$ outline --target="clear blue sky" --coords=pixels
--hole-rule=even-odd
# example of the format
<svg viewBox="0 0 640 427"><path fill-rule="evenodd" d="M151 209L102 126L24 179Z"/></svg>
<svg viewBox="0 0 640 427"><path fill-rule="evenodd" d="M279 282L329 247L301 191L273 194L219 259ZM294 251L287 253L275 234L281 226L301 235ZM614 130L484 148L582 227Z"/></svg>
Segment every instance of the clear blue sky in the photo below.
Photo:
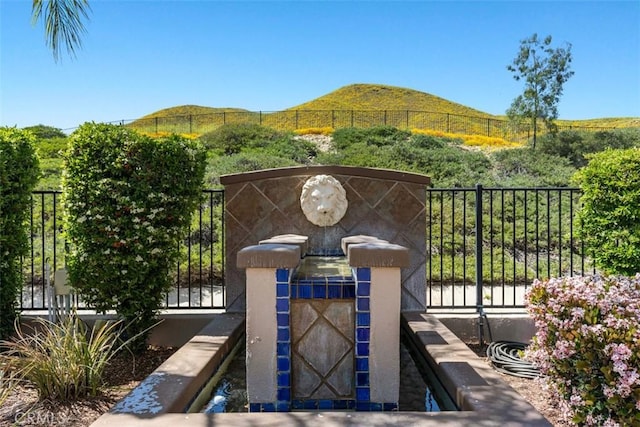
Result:
<svg viewBox="0 0 640 427"><path fill-rule="evenodd" d="M503 114L523 87L506 68L517 54L520 40L533 34L552 35L555 47L567 42L572 44L574 76L567 82L559 107L560 119L640 116L640 1L543 1L535 2L513 1L348 1L123 1L89 0L92 10L82 48L74 60L66 55L57 64L45 44L42 24L31 26L31 1L0 0L0 125L23 127L40 123L69 130L86 121L110 121L134 119L164 108L186 104L268 111L284 110L354 83L388 84L426 92L493 114Z"/></svg>

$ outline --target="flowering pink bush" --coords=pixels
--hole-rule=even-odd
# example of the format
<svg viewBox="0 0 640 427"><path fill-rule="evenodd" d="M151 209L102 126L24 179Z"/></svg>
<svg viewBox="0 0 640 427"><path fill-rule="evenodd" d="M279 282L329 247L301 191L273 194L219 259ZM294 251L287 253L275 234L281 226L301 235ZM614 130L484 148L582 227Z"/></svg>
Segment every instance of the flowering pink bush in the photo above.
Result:
<svg viewBox="0 0 640 427"><path fill-rule="evenodd" d="M537 332L532 344L527 351L527 358L539 367L552 391L557 394L565 417L578 425L593 426L640 426L640 273L632 278L620 276L600 276L551 279L547 281L536 280L526 296L527 309L535 321Z"/></svg>

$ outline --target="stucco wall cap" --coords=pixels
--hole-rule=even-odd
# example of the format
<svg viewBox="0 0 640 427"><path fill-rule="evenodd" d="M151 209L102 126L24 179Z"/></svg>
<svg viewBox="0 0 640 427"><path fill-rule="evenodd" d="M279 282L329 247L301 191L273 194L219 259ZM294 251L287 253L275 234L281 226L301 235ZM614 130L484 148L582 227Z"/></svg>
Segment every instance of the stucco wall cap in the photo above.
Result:
<svg viewBox="0 0 640 427"><path fill-rule="evenodd" d="M348 254L348 247L353 244L382 242L387 243L387 241L373 236L365 235L354 235L352 236L346 236L341 239L341 248L344 254Z"/></svg>
<svg viewBox="0 0 640 427"><path fill-rule="evenodd" d="M292 268L297 266L300 260L301 254L300 246L296 245L276 244L264 244L249 246L242 249L237 253L237 268Z"/></svg>
<svg viewBox="0 0 640 427"><path fill-rule="evenodd" d="M409 254L409 250L403 246L382 242L375 242L352 244L348 246L348 258L350 267L380 267L384 268L401 267L406 267L410 265Z"/></svg>
<svg viewBox="0 0 640 427"><path fill-rule="evenodd" d="M259 241L259 245L272 244L281 244L296 245L300 247L302 258L308 251L308 237L303 235L293 234L285 234L281 235L277 235L267 239Z"/></svg>

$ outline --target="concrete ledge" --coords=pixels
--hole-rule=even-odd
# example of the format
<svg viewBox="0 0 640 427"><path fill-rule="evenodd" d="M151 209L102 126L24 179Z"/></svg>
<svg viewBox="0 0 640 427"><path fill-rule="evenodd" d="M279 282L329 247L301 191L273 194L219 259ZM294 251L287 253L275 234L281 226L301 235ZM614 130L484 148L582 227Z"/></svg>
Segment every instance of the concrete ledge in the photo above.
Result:
<svg viewBox="0 0 640 427"><path fill-rule="evenodd" d="M348 236L341 239L341 248L344 254L348 254L348 248L351 244L368 243L383 242L387 243L387 241L378 238L373 236L363 235L355 235L353 236Z"/></svg>
<svg viewBox="0 0 640 427"><path fill-rule="evenodd" d="M519 394L501 379L499 375L483 360L478 357L454 334L432 315L414 312L402 314L402 326L408 333L415 347L426 360L458 407L464 411L473 411L481 419L490 414L501 414L508 422L534 426L548 426L552 425L542 415Z"/></svg>
<svg viewBox="0 0 640 427"><path fill-rule="evenodd" d="M207 427L216 425L235 427L279 427L291 425L315 427L362 426L393 426L504 427L551 426L541 415L518 394L501 380L495 372L464 345L457 337L435 318L423 313L405 313L402 318L403 327L429 364L436 367L442 365L437 374L446 379L447 388L466 411L460 412L324 412L254 413L189 414L181 413L107 413L93 423L91 427L139 427L151 426L158 427ZM223 352L223 346L217 346L211 342L221 338L232 347L241 336L243 320L239 315L220 314L196 336L190 346L196 353L201 343L210 348L207 353L218 360L224 358L212 353ZM171 372L197 369L186 351L180 349L182 361L175 360L159 368ZM180 374L169 387L187 388L180 381Z"/></svg>
<svg viewBox="0 0 640 427"><path fill-rule="evenodd" d="M406 267L410 265L409 254L409 250L402 246L381 241L376 242L349 244L347 254L350 267L369 267L392 268Z"/></svg>
<svg viewBox="0 0 640 427"><path fill-rule="evenodd" d="M308 237L306 236L295 234L285 234L271 237L271 238L259 241L259 245L272 244L279 244L296 245L300 247L301 255L303 258L308 251Z"/></svg>
<svg viewBox="0 0 640 427"><path fill-rule="evenodd" d="M296 245L274 244L251 245L242 249L237 253L237 267L242 268L294 268L299 264L301 256L300 246Z"/></svg>
<svg viewBox="0 0 640 427"><path fill-rule="evenodd" d="M218 314L207 325L112 408L111 413L132 413L137 416L158 414L174 412L184 412L190 402L209 379L244 333L244 314Z"/></svg>
<svg viewBox="0 0 640 427"><path fill-rule="evenodd" d="M451 427L522 427L535 425L504 418L503 414L484 413L480 415L474 412L435 412L431 413L417 412L319 412L256 413L186 414L168 414L153 418L136 416L131 414L108 414L103 416L90 426L95 427L147 427L180 427L184 426L197 427L223 426L228 427L278 427L293 426L316 427L366 426L385 427L411 426L432 427L442 426Z"/></svg>

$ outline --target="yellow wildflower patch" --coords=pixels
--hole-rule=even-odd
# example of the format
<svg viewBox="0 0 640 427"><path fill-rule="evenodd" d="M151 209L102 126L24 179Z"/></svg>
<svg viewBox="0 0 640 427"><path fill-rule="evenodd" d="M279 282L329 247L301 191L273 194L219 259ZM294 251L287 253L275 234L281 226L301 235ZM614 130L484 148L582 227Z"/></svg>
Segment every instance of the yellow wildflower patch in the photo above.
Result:
<svg viewBox="0 0 640 427"><path fill-rule="evenodd" d="M491 137L480 135L457 134L434 130L426 129L412 129L411 132L415 134L420 134L438 137L463 140L462 141L464 145L486 148L512 148L522 146L522 143L511 142L499 137Z"/></svg>
<svg viewBox="0 0 640 427"><path fill-rule="evenodd" d="M298 129L294 130L295 133L299 135L328 135L326 136L333 134L334 130L334 128L330 127L317 127L313 128L306 128Z"/></svg>

